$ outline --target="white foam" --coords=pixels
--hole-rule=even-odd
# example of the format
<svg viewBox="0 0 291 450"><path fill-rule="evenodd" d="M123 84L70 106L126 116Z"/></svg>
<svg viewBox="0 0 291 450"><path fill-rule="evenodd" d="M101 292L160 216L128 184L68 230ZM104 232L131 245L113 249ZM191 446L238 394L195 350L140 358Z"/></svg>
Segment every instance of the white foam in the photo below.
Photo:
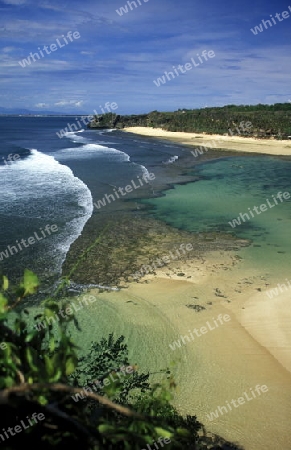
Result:
<svg viewBox="0 0 291 450"><path fill-rule="evenodd" d="M117 130L115 129L102 129L102 131L100 131L100 134L108 133L112 133L110 132Z"/></svg>
<svg viewBox="0 0 291 450"><path fill-rule="evenodd" d="M91 144L86 144L81 147L75 148L66 148L59 151L51 154L59 161L63 160L82 159L86 159L102 157L106 156L109 160L112 159L119 161L130 162L130 156L126 153L117 149L94 143L89 143Z"/></svg>
<svg viewBox="0 0 291 450"><path fill-rule="evenodd" d="M78 135L77 133L81 133L84 132L84 129L81 130L72 132L66 132L64 133L64 137L70 140L75 143L81 143L85 144L91 141L88 139L83 136Z"/></svg>
<svg viewBox="0 0 291 450"><path fill-rule="evenodd" d="M170 157L167 161L163 162L163 164L171 164L175 162L175 161L179 159L179 157L175 155L175 156Z"/></svg>
<svg viewBox="0 0 291 450"><path fill-rule="evenodd" d="M144 177L145 175L149 177L149 173L148 169L144 166L136 163L132 163L135 165L139 167L140 168L141 168L142 174Z"/></svg>
<svg viewBox="0 0 291 450"><path fill-rule="evenodd" d="M52 157L32 148L30 156L6 167L1 171L0 184L0 191L6 194L0 196L0 212L6 216L12 216L19 220L23 217L29 219L46 219L48 224L63 223L62 230L43 242L46 248L46 258L52 262L56 271L60 271L67 252L72 244L80 234L85 224L93 212L93 201L90 190L79 178L75 177L70 168L61 164Z"/></svg>

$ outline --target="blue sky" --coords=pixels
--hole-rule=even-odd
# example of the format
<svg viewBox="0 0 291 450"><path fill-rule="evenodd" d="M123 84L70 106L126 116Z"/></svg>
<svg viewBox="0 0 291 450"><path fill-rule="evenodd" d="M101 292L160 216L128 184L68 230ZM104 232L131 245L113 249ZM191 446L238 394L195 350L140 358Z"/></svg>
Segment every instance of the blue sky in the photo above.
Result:
<svg viewBox="0 0 291 450"><path fill-rule="evenodd" d="M136 7L121 16L115 11L128 3L124 0L111 0L107 3L96 0L58 0L0 0L0 107L15 108L25 108L38 111L51 110L59 113L90 114L95 110L99 113L106 102L118 104L117 113L124 114L149 112L153 110L170 111L180 108L193 108L231 104L248 104L286 102L291 101L291 16L281 21L276 18L276 24L255 35L249 30L274 15L288 10L289 3L279 0L243 0L223 0L136 0ZM158 87L152 82L174 66L184 65L203 51L215 51L215 57ZM23 67L18 63L31 54L56 43L57 38L64 46L47 55ZM66 36L69 31L79 33L80 37L65 45L62 35Z"/></svg>

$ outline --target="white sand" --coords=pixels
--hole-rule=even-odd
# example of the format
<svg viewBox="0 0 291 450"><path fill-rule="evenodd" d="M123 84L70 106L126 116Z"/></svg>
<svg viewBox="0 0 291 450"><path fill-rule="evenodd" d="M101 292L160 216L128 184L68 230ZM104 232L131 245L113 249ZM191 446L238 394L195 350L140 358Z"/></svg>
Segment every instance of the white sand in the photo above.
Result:
<svg viewBox="0 0 291 450"><path fill-rule="evenodd" d="M157 277L148 276L149 284L131 284L128 290L130 294L155 306L156 312L169 322L169 326L176 331L176 340L181 336L190 336L189 330L199 329L208 322L212 324L219 314L229 314L232 320L212 330L190 342L182 345L181 349L171 350L170 348L158 346L157 351L170 352L178 362L179 383L178 405L182 412L196 415L206 426L208 430L215 432L230 440L239 442L248 450L257 450L262 448L270 450L279 450L291 447L291 440L288 423L291 412L291 374L285 368L291 369L291 333L289 329L291 309L287 298L277 298L266 306L265 298L266 294L254 294L258 288L265 290L265 281L261 280L259 272L241 270L240 264L234 263L231 253L212 252L204 263L191 262L172 265L175 275L168 270L157 269ZM250 393L258 384L268 386L268 392L211 422L206 415L218 407L242 396L244 392ZM200 312L187 308L187 304L201 304L207 309ZM183 281L176 274L182 271L188 281Z"/></svg>
<svg viewBox="0 0 291 450"><path fill-rule="evenodd" d="M174 132L166 131L158 128L142 127L128 127L121 130L123 131L141 135L164 139L180 143L186 145L190 145L195 147L200 146L205 146L212 149L224 149L252 153L257 153L275 155L287 155L291 156L291 140L258 139L254 138L248 138L237 136L227 136L202 134L198 133Z"/></svg>
<svg viewBox="0 0 291 450"><path fill-rule="evenodd" d="M116 293L108 293L90 312L82 311L83 332L82 339L90 341L105 334L104 330L115 330L116 335L124 333L128 340L129 348L134 349L132 363L154 371L168 366L171 361L176 362L176 379L178 386L175 403L183 414L194 414L209 430L243 446L247 450L279 450L291 448L290 422L291 410L291 373L285 369L289 367L290 333L288 329L289 304L282 298L271 301L266 311L265 294L258 294L258 289L267 290L266 283L258 269L242 269L242 263L235 258L233 252L210 252L201 260L183 262L176 261L156 271L157 275L149 275L137 283L131 283L128 288ZM267 392L210 422L207 415L230 402L255 389L257 385L269 387ZM183 336L191 336L189 332L202 327L208 322L213 325L219 314L229 314L231 320L199 337L172 350L169 345ZM207 308L199 312L186 306L198 304ZM277 312L277 307L285 309ZM182 271L185 275L179 276Z"/></svg>
<svg viewBox="0 0 291 450"><path fill-rule="evenodd" d="M250 334L274 356L287 370L291 372L291 288L290 291L284 292L270 299L265 292L259 293L251 297L245 304L245 309L241 310L240 321Z"/></svg>

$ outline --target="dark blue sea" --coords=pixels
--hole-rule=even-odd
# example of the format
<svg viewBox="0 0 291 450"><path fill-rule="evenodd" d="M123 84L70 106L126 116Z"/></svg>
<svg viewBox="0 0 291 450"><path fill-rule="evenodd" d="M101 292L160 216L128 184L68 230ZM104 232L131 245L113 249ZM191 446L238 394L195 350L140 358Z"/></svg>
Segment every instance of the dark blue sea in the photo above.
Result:
<svg viewBox="0 0 291 450"><path fill-rule="evenodd" d="M130 198L149 197L156 194L155 188L161 189L169 187L189 165L185 163L174 173L169 167L180 162L189 153L181 146L164 143L114 130L91 130L79 128L75 131L65 133L64 137L60 138L57 133L71 124L77 124L75 116L40 117L28 116L0 116L0 218L1 224L0 247L0 270L4 274L17 278L21 277L25 268L32 270L43 280L52 280L60 275L63 262L71 245L81 233L84 226L93 213L94 203L112 193L114 189L128 185L132 180L136 182L146 174L155 172L155 183L145 184L120 200L113 203L101 211L135 207L127 203ZM58 231L49 235L45 231L46 225L56 225ZM27 238L37 236L34 244L28 245ZM23 238L27 247L20 243Z"/></svg>
<svg viewBox="0 0 291 450"><path fill-rule="evenodd" d="M247 264L265 265L268 273L289 268L291 263L290 233L291 217L290 199L233 229L229 224L231 220L255 205L260 205L279 192L291 191L290 171L291 165L290 158L274 157L266 155L243 155L231 152L210 151L199 159L190 154L189 148L166 141L143 137L117 130L92 130L79 128L60 137L56 134L77 121L75 116L0 116L0 217L1 223L0 246L0 272L14 278L20 278L25 268L32 270L45 282L55 281L61 274L63 264L71 245L80 235L85 225L93 214L111 214L145 208L148 214L177 228L193 232L221 231L251 240L252 246L243 252ZM99 210L94 206L107 195L113 195L117 189L141 180L148 174L155 174L154 180L107 204ZM20 242L36 235L42 238L25 247ZM58 231L47 235L45 231L47 225L56 225Z"/></svg>

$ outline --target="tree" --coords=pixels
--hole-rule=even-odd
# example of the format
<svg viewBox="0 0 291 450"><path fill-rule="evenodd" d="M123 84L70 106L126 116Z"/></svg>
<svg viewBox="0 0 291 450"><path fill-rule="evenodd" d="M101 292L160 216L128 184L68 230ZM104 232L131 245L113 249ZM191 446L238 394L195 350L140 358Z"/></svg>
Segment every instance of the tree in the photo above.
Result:
<svg viewBox="0 0 291 450"><path fill-rule="evenodd" d="M76 444L83 449L93 450L102 449L139 450L156 442L167 444L167 449L197 449L210 448L239 448L227 443L218 437L214 437L215 447L210 447L206 437L200 438L198 432L203 430L202 424L198 422L195 416L181 417L171 404L172 392L175 387L175 383L169 370L164 370L164 381L150 385L150 373L140 374L136 366L129 366L127 346L123 336L115 339L112 333L107 339L103 338L99 343L92 343L88 354L78 359L78 348L68 334L67 326L70 321L79 327L75 316L59 317L60 305L52 296L43 302L43 311L35 316L26 308L20 309L22 301L28 296L36 292L39 284L36 276L27 269L20 286L15 289L11 288L6 277L2 277L2 288L0 294L0 409L2 420L0 442L3 449L19 449L26 445L41 446L42 450L51 449L68 449ZM37 323L44 323L48 326L36 327ZM61 305L62 309L68 306L66 300ZM133 369L130 374L125 367ZM105 378L112 381L105 383Z"/></svg>

